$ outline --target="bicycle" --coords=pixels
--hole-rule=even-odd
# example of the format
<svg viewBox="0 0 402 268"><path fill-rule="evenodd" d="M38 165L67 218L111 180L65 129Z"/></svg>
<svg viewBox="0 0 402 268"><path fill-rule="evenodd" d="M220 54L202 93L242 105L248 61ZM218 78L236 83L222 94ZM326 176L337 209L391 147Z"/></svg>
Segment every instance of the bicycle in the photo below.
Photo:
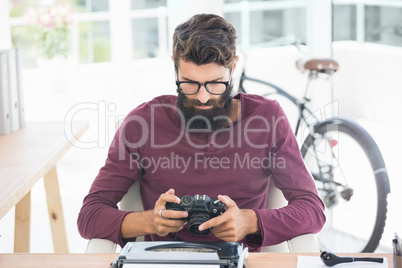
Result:
<svg viewBox="0 0 402 268"><path fill-rule="evenodd" d="M239 84L239 92L247 93L246 86L248 82L259 84L271 90L259 94L267 97L273 94L279 94L292 102L298 109L299 114L295 130L296 137L302 129L307 133L300 149L304 160L314 179L319 193L326 207L326 213L327 221L323 229L317 236L322 250L330 250L336 252L374 252L378 246L384 230L387 212L387 196L390 192L389 179L383 158L377 144L368 132L356 122L346 118L334 117L323 120L319 119L309 108L310 99L308 98L311 81L316 79L323 75L330 77L338 70L339 65L334 59L312 59L304 61L298 60L296 64L299 70L308 72L308 81L303 98L297 98L278 86L269 82L247 76L243 67L243 69Z"/></svg>

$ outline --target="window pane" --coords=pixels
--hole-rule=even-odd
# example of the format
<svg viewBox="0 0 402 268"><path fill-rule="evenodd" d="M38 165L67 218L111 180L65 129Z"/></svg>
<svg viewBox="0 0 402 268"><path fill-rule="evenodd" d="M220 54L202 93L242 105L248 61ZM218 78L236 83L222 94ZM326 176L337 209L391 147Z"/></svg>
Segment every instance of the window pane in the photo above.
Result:
<svg viewBox="0 0 402 268"><path fill-rule="evenodd" d="M160 6L164 6L165 7L167 6L166 1L168 0L131 0L131 8L132 10L139 9L156 8Z"/></svg>
<svg viewBox="0 0 402 268"><path fill-rule="evenodd" d="M22 17L27 9L31 7L37 8L42 9L40 8L46 9L52 6L54 6L64 3L62 4L67 4L75 8L75 1L78 1L76 0L49 0L45 1L31 0L11 0L9 1L10 7L10 17Z"/></svg>
<svg viewBox="0 0 402 268"><path fill-rule="evenodd" d="M285 0L247 0L247 2L259 2L274 1L278 2L279 1L287 1ZM243 0L224 0L224 3L239 3L245 1Z"/></svg>
<svg viewBox="0 0 402 268"><path fill-rule="evenodd" d="M80 62L82 63L103 62L112 60L111 59L110 30L110 23L107 21L101 21L97 22L87 22L79 24L80 38L79 51L80 49Z"/></svg>
<svg viewBox="0 0 402 268"><path fill-rule="evenodd" d="M401 20L402 14L402 8L370 6L365 6L365 12L366 16L365 19L365 41L383 44L391 45L402 46L402 24Z"/></svg>
<svg viewBox="0 0 402 268"><path fill-rule="evenodd" d="M333 26L333 31L334 31L333 35L334 41L356 40L356 5L335 5L333 11L334 15Z"/></svg>
<svg viewBox="0 0 402 268"><path fill-rule="evenodd" d="M224 3L239 3L243 1L244 0L225 0Z"/></svg>
<svg viewBox="0 0 402 268"><path fill-rule="evenodd" d="M274 40L280 38L288 36L293 36L298 39L305 40L305 21L306 17L304 8L298 8L296 9L262 11L252 11L250 17L250 44L252 45L263 44ZM273 45L286 45L285 39L282 44L280 42Z"/></svg>
<svg viewBox="0 0 402 268"><path fill-rule="evenodd" d="M11 32L12 44L14 48L18 48L21 50L23 61L24 68L33 68L37 67L37 62L36 60L40 54L38 47L31 33L31 28L27 26L15 26L11 28Z"/></svg>
<svg viewBox="0 0 402 268"><path fill-rule="evenodd" d="M71 0L74 2L74 6L77 10L79 12L102 12L109 11L109 0Z"/></svg>
<svg viewBox="0 0 402 268"><path fill-rule="evenodd" d="M159 43L158 36L158 22L156 18L150 18L146 19L136 19L132 20L132 25L133 47L133 59L150 58L158 56Z"/></svg>
<svg viewBox="0 0 402 268"><path fill-rule="evenodd" d="M242 35L241 28L241 17L240 12L229 12L231 13L226 13L225 12L224 17L229 23L233 24L232 25L236 30L236 35L237 37L236 42L237 44L241 44L242 40L241 39Z"/></svg>
<svg viewBox="0 0 402 268"><path fill-rule="evenodd" d="M250 44L256 44L263 43L282 36L283 34L283 26L282 11L255 11L250 13Z"/></svg>
<svg viewBox="0 0 402 268"><path fill-rule="evenodd" d="M24 15L24 11L30 7L33 6L37 6L37 4L34 0L20 1L15 0L11 0L9 1L10 13L10 17L21 17Z"/></svg>

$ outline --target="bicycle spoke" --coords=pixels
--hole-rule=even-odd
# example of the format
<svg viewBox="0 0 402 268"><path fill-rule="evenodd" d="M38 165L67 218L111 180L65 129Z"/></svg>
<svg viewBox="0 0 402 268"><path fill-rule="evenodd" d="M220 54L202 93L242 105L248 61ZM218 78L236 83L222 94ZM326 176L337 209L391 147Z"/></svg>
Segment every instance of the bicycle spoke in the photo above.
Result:
<svg viewBox="0 0 402 268"><path fill-rule="evenodd" d="M378 197L375 177L368 158L365 152L357 142L351 137L345 133L338 131L327 131L323 135L317 134L313 143L309 148L304 156L306 163L316 180L318 189L321 197L326 205L326 212L327 222L323 229L318 235L319 240L323 250L329 250L341 252L359 252L363 250L370 239L374 229L376 221L378 209L377 202ZM344 246L348 243L348 249Z"/></svg>

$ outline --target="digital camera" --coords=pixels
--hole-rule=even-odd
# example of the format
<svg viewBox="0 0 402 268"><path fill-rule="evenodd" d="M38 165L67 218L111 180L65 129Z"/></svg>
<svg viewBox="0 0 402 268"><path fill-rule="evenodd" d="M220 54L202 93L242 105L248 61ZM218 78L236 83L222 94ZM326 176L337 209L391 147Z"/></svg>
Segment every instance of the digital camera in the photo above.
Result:
<svg viewBox="0 0 402 268"><path fill-rule="evenodd" d="M197 235L207 235L212 230L208 229L201 231L198 228L202 223L210 219L220 215L225 211L225 205L218 199L212 199L206 195L198 195L198 194L193 197L187 195L180 198L181 202L179 204L171 202L166 202L166 209L180 211L188 211L188 217L184 219L187 220L189 225L189 231Z"/></svg>

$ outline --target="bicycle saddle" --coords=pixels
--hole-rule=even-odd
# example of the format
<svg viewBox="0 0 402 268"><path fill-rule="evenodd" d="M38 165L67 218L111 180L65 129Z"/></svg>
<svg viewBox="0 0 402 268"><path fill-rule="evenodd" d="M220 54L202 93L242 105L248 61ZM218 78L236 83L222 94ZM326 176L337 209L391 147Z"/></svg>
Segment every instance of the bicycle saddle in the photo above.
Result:
<svg viewBox="0 0 402 268"><path fill-rule="evenodd" d="M329 59L307 59L301 58L296 61L296 66L299 71L303 73L307 70L311 72L312 71L322 73L332 74L338 70L339 66L338 62L333 59L327 58Z"/></svg>

